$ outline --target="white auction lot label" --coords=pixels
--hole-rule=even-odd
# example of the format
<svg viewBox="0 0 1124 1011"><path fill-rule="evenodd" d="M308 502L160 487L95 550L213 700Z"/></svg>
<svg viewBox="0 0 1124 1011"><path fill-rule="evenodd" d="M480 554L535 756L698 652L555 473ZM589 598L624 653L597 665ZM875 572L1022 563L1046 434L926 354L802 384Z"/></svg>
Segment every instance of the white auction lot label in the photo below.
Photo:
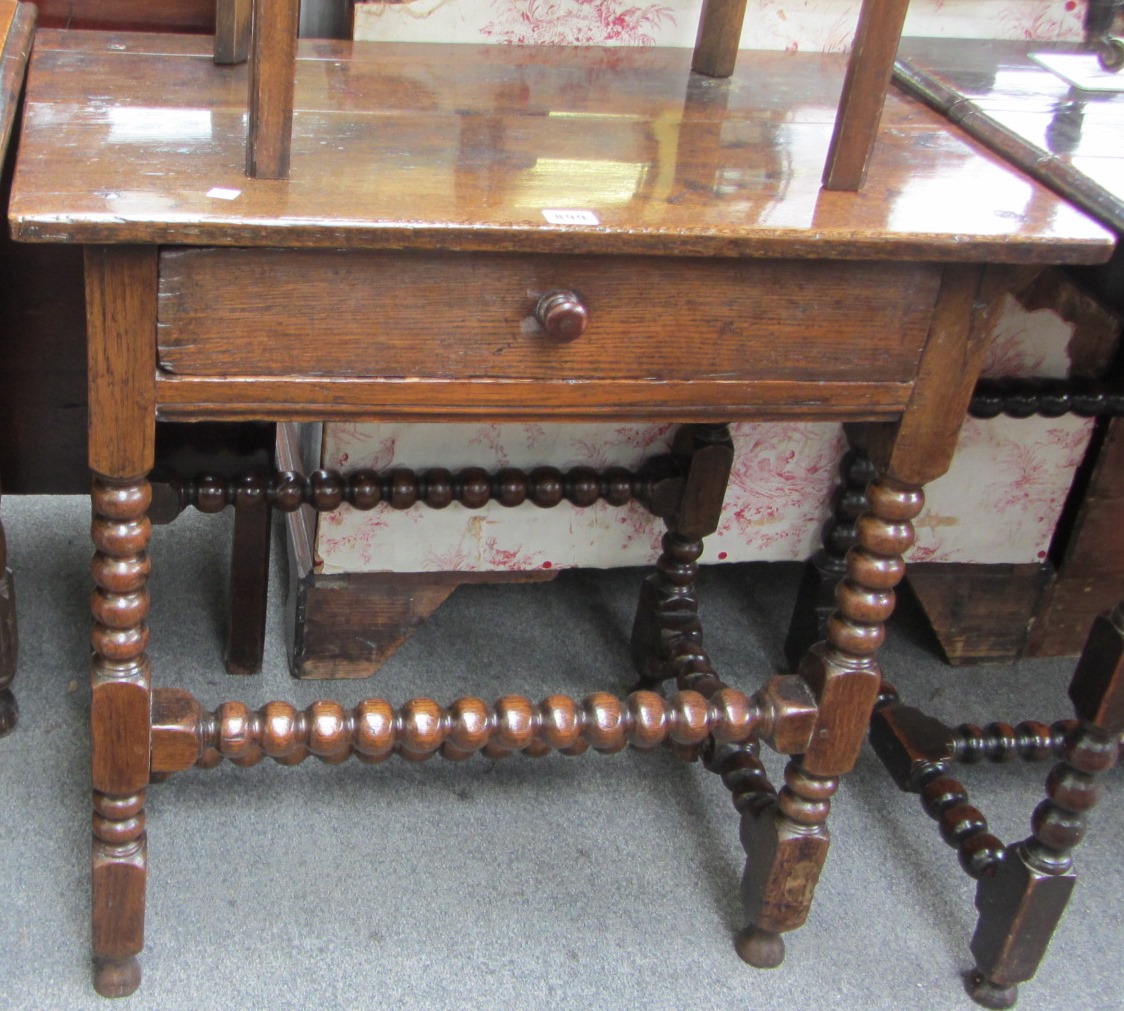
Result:
<svg viewBox="0 0 1124 1011"><path fill-rule="evenodd" d="M543 209L542 214L549 223L561 225L600 225L599 219L596 214L590 210L568 209Z"/></svg>

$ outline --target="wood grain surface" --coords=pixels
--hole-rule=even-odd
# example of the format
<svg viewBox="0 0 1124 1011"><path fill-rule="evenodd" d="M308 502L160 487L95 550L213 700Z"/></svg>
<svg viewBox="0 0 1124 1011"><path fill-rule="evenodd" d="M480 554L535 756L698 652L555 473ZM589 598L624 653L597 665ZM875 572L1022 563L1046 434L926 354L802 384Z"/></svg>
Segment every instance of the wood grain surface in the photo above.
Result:
<svg viewBox="0 0 1124 1011"><path fill-rule="evenodd" d="M89 402L89 466L95 473L113 478L144 478L153 466L155 454L155 372L156 364L154 326L156 307L157 260L155 250L142 247L88 247L85 252Z"/></svg>
<svg viewBox="0 0 1124 1011"><path fill-rule="evenodd" d="M249 98L246 173L253 178L276 180L285 178L289 172L295 78L296 41L299 16L299 0L253 0Z"/></svg>
<svg viewBox="0 0 1124 1011"><path fill-rule="evenodd" d="M649 49L585 50L324 42L301 44L290 178L284 181L245 178L246 68L214 67L207 39L44 32L33 57L25 128L10 213L14 234L20 240L485 250L687 256L1094 262L1110 253L1106 233L1033 182L1017 177L918 103L891 94L865 188L860 194L821 192L819 181L843 74L843 57L745 53L734 76L720 83L690 73L688 51ZM589 211L595 224L552 224L542 213L558 208ZM724 105L711 99L715 87L730 92ZM722 129L694 129L711 121Z"/></svg>
<svg viewBox="0 0 1124 1011"><path fill-rule="evenodd" d="M429 254L267 250L189 250L164 252L160 261L159 367L176 375L278 376L291 375L559 380L800 380L813 373L824 381L910 382L916 370L940 276L939 268L921 265L690 260L667 258L518 256L501 254ZM540 297L556 289L573 290L588 309L589 325L579 339L563 343L550 338L531 315ZM324 323L331 319L331 340L324 340Z"/></svg>

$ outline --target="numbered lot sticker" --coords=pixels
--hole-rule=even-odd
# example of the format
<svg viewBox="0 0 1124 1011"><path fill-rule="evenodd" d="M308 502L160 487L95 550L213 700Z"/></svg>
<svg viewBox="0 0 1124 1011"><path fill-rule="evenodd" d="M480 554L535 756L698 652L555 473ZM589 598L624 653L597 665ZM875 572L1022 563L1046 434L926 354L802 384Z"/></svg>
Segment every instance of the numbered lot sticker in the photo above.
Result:
<svg viewBox="0 0 1124 1011"><path fill-rule="evenodd" d="M600 225L599 219L593 211L574 209L545 209L541 212L548 223L559 225Z"/></svg>

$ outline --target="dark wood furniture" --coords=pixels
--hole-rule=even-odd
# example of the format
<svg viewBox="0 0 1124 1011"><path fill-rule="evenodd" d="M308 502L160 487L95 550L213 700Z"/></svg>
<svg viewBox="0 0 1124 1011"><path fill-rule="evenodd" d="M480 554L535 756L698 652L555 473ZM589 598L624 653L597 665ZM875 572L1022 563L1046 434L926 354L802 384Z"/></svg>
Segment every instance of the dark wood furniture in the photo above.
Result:
<svg viewBox="0 0 1124 1011"><path fill-rule="evenodd" d="M962 869L977 882L975 904L980 916L970 945L978 968L965 982L972 997L988 1008L1008 1008L1016 1002L1019 984L1034 977L1075 883L1072 851L1086 831L1086 816L1101 797L1097 777L1116 763L1124 730L1124 603L1094 620L1068 692L1078 719L1049 725L1035 721L949 727L900 701L892 686L885 684L871 724L871 742L900 789L919 794L925 812L938 822L943 839L957 851ZM1124 159L1119 142L1124 113L1119 97L1076 91L1028 60L1026 43L945 43L915 40L904 46L898 81L986 144L1108 225L1118 237L1124 230ZM1007 401L1002 390L982 396L978 409L1006 404L1013 415L1076 409L1105 415L1071 499L1068 522L1058 532L1050 564L1041 573L1004 571L1001 576L1023 582L1024 592L1004 590L1006 602L1023 600L1024 608L994 609L989 621L1000 617L1024 634L1014 637L1026 654L1071 652L1091 613L1117 601L1124 589L1118 530L1123 517L1120 472L1124 398L1118 365L1102 388L1020 390ZM1004 847L951 770L957 762L1040 760L1059 757L1046 779L1046 799L1034 809L1028 838ZM956 620L933 624L945 645L954 637L972 652L997 639L988 623L973 627L954 600L981 589L971 573L946 571L924 575L913 588L931 614L942 605ZM1073 273L1103 303L1119 314L1124 308L1124 261L1119 247L1109 263ZM946 583L950 575L961 583L949 608ZM1034 50L1074 48L1034 45Z"/></svg>
<svg viewBox="0 0 1124 1011"><path fill-rule="evenodd" d="M1110 313L1124 317L1124 254L1117 253L1109 265L1090 270L1044 272L1021 296L1026 309L1053 309L1075 323L1073 379L1081 411L1102 413L1085 463L1079 473L1046 562L1017 564L927 563L911 565L908 586L922 605L946 658L953 664L1008 661L1018 656L1077 655L1093 619L1124 593L1124 542L1107 535L1124 521L1124 422L1113 405L1090 405L1089 381L1110 375L1121 324ZM897 83L961 124L979 140L1070 199L1119 235L1124 217L1124 168L1115 138L1124 134L1124 94L1081 95L1028 58L1028 51L1078 51L1077 44L906 39L896 71ZM291 667L296 677L369 676L463 582L487 578L454 573L356 573L324 575L315 571L307 528L296 514L288 522L292 581L289 628ZM834 606L833 587L842 572L861 502L862 486L839 494L840 513L827 532L834 541L814 562L805 596L819 597L819 616L825 620ZM796 609L789 656L794 660L823 630L803 599ZM1009 395L1010 413L1028 410L1024 386ZM542 573L525 573L520 579L543 578Z"/></svg>
<svg viewBox="0 0 1124 1011"><path fill-rule="evenodd" d="M1029 52L1082 52L1079 44L905 39L895 73L895 83L937 109L977 139L1090 214L1120 237L1124 224L1124 93L1079 91L1029 58ZM1102 417L1046 562L988 573L971 566L919 567L911 572L910 585L922 604L945 651L953 662L1031 656L1067 655L1079 652L1091 621L1124 595L1124 544L1113 534L1124 522L1124 420L1112 409ZM1119 247L1111 261L1097 268L1070 271L1074 281L1119 319L1124 319L1124 254ZM973 608L972 601L996 599L988 587L1001 579L1006 607ZM1119 388L1124 372L1119 362L1108 370L1107 381ZM1049 300L1030 292L1037 305Z"/></svg>
<svg viewBox="0 0 1124 1011"><path fill-rule="evenodd" d="M0 237L0 323L9 336L4 346L5 368L0 371L0 472L7 490L19 494L84 494L88 491L84 297L81 250L57 246L30 247L12 243L6 230ZM215 0L38 0L39 28L117 29L213 32ZM10 171L5 170L0 193L6 207L10 188Z"/></svg>
<svg viewBox="0 0 1124 1011"><path fill-rule="evenodd" d="M4 367L0 374L0 486L12 494L87 494L88 486L85 320L82 250L60 246L30 246L13 244L6 232L0 238L0 324L5 332ZM251 470L266 472L273 466L274 426L266 424L216 424L207 426L161 425L158 432L157 466L153 478L157 499L153 522L170 522L180 511L178 488L201 472L228 479ZM226 666L229 673L246 674L259 671L264 643L268 563L271 544L269 510L241 510L235 515L231 557L230 601L225 644ZM39 27L109 28L209 32L214 30L215 0L47 0L39 3ZM2 611L10 627L8 652L14 657L15 629L13 609L8 604ZM0 198L6 207L10 186L10 166L5 163L0 186ZM2 599L10 602L10 586ZM7 111L14 113L14 97Z"/></svg>
<svg viewBox="0 0 1124 1011"><path fill-rule="evenodd" d="M23 85L35 22L36 10L33 5L0 0L0 166L5 165L17 109ZM14 588L11 574L7 567L7 549L3 526L0 519L0 736L7 734L16 724L18 709L11 687L15 675L18 649Z"/></svg>
<svg viewBox="0 0 1124 1011"><path fill-rule="evenodd" d="M1048 724L1032 720L1017 723L962 724L954 729L901 702L895 689L885 682L869 729L871 743L901 791L919 794L924 811L937 823L943 840L957 852L961 869L977 882L975 904L979 917L970 946L977 968L965 978L966 988L975 1001L988 1008L1005 1009L1016 1004L1019 985L1035 975L1077 880L1072 852L1085 835L1088 815L1101 798L1099 777L1115 765L1124 746L1124 601L1094 621L1068 690L1077 719ZM992 832L985 816L971 804L968 792L952 773L956 763L1041 761L1059 758L1045 779L1046 798L1032 810L1030 836L1006 847Z"/></svg>
<svg viewBox="0 0 1124 1011"><path fill-rule="evenodd" d="M916 103L891 95L862 194L820 189L846 68L841 57L743 53L728 83L691 74L690 54L677 51L304 43L297 61L295 127L288 159L285 89L285 9L266 5L283 29L259 16L258 65L215 68L200 40L41 32L33 60L10 221L18 241L82 245L86 265L95 549L92 696L94 983L102 994L125 995L139 985L146 873L145 795L150 781L199 765L320 760L492 756L671 746L684 758L699 757L730 786L749 856L742 890L749 922L737 949L753 965L778 964L785 932L804 922L827 848L830 799L857 757L882 680L876 655L926 482L945 469L976 375L995 296L1042 262L1098 263L1112 251L1108 233L1040 186L1020 179ZM643 586L632 642L642 688L629 696L454 701L370 699L355 706L226 703L210 714L185 690L153 687L147 654L149 504L156 421L349 418L659 419L683 422L673 455L641 473L576 471L309 474L194 483L186 499L211 510L236 502L282 508L463 503L643 502L669 524L661 563ZM693 581L702 538L714 528L730 461L728 418L841 418L864 428L879 471L828 635L793 674L771 678L751 696L723 684L703 648ZM760 740L791 757L781 790L771 788L757 756ZM288 179L247 178L242 121L251 87L253 168ZM603 182L581 193L553 188L579 164ZM559 225L542 211L582 209Z"/></svg>

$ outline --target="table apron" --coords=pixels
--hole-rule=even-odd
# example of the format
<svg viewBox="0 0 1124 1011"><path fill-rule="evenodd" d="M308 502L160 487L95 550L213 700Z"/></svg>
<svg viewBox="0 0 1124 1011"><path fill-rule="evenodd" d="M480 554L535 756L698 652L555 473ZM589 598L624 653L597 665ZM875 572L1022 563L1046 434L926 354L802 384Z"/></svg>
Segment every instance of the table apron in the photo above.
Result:
<svg viewBox="0 0 1124 1011"><path fill-rule="evenodd" d="M185 406L185 397L200 405L230 401L229 397L187 381L221 378L250 403L404 411L495 411L501 413L655 416L772 412L801 416L825 409L880 417L903 408L928 335L942 270L933 264L679 258L210 248L164 250L160 256L158 332L159 398L168 412ZM577 340L552 340L534 314L540 297L558 290L572 291L588 313L588 324Z"/></svg>
<svg viewBox="0 0 1124 1011"><path fill-rule="evenodd" d="M754 420L845 421L890 421L901 415L911 394L912 384L787 382L636 382L602 381L566 382L437 381L320 379L300 377L184 378L158 372L156 383L157 418L162 421L186 421L255 419L272 421L343 420L441 422L460 420L527 422L544 421L644 421L681 422Z"/></svg>

